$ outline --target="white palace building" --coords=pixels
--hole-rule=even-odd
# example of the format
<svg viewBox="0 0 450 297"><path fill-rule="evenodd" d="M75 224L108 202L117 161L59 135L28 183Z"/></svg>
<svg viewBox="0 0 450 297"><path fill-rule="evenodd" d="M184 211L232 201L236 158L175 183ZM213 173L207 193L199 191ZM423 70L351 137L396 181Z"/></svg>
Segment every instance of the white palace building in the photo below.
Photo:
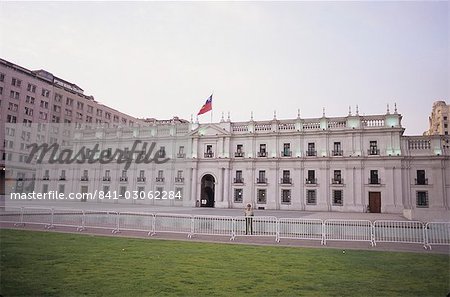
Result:
<svg viewBox="0 0 450 297"><path fill-rule="evenodd" d="M146 126L102 127L86 129L76 128L63 148L69 148L76 152L85 147L95 151L95 144L102 152L94 153L97 161L105 156L111 156L118 148L128 153L134 159L127 169L117 162L70 164L49 163L37 164L33 175L35 191L47 192L51 190L61 192L91 193L95 191L114 192L123 197L116 199L100 199L97 194L94 203L126 203L196 207L241 208L248 203L259 209L347 212L398 213L410 219L450 218L450 205L449 136L403 136L402 117L395 108L395 112L382 115L361 116L357 113L341 117L305 119L278 120L275 114L273 120L238 122L223 119L218 123L208 123L202 124L178 120L158 121ZM154 147L153 154L165 162L138 163L138 155L149 153L151 143ZM168 192L172 191L179 194L176 199L147 199L150 191ZM144 199L125 199L126 191L136 191L143 194ZM15 186L10 182L11 190Z"/></svg>

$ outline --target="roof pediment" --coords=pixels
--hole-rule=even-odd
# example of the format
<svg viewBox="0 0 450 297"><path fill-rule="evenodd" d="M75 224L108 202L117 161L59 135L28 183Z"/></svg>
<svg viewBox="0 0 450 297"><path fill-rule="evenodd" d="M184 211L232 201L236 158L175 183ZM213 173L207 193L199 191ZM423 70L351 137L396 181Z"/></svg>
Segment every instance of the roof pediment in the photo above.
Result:
<svg viewBox="0 0 450 297"><path fill-rule="evenodd" d="M229 132L219 126L215 124L208 124L204 125L201 125L190 133L190 136L203 136L201 137L208 136L229 136L230 134Z"/></svg>

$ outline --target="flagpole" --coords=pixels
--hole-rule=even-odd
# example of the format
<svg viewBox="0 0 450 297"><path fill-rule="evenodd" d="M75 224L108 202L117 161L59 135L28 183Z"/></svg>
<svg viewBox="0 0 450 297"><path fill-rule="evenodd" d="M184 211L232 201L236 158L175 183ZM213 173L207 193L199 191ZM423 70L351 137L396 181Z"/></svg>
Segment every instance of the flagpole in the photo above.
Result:
<svg viewBox="0 0 450 297"><path fill-rule="evenodd" d="M214 93L214 90L212 90L211 95L211 125L213 120L213 116L212 101L212 97Z"/></svg>

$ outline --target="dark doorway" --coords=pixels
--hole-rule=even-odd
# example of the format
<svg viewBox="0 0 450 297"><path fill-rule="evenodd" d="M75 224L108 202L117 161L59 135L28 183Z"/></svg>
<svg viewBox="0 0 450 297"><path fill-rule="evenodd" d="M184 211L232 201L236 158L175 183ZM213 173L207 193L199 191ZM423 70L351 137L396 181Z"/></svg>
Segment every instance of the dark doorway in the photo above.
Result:
<svg viewBox="0 0 450 297"><path fill-rule="evenodd" d="M369 211L372 213L381 213L381 192L369 192Z"/></svg>
<svg viewBox="0 0 450 297"><path fill-rule="evenodd" d="M213 176L209 174L208 174L204 176L203 177L201 181L201 197L200 206L203 207L214 207L214 188L215 180Z"/></svg>

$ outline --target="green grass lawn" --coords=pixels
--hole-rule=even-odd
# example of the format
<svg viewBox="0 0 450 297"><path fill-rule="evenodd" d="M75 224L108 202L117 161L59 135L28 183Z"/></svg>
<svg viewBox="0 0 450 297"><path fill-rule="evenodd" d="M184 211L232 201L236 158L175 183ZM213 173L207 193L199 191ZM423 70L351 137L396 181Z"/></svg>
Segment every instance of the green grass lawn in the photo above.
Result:
<svg viewBox="0 0 450 297"><path fill-rule="evenodd" d="M0 230L1 250L1 266L0 295L5 296L68 296L95 295L112 296L162 296L167 295L190 296L358 296L445 296L449 290L449 255L347 250L345 255L341 250L240 245L106 237L16 230Z"/></svg>

